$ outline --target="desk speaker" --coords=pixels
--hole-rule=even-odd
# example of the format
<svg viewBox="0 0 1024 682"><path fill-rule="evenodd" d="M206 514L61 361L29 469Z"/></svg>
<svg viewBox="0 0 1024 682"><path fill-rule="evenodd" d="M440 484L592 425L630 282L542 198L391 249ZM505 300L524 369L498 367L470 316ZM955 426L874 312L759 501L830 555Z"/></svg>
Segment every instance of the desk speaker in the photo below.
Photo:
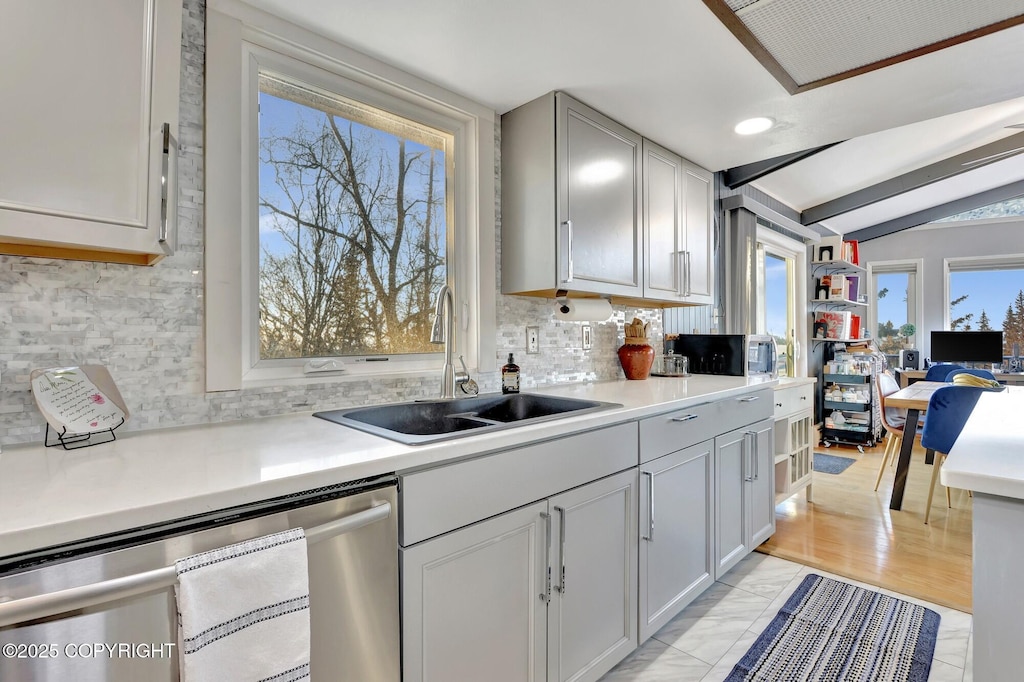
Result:
<svg viewBox="0 0 1024 682"><path fill-rule="evenodd" d="M901 368L915 370L920 369L920 357L918 349L905 349L900 351L900 364Z"/></svg>

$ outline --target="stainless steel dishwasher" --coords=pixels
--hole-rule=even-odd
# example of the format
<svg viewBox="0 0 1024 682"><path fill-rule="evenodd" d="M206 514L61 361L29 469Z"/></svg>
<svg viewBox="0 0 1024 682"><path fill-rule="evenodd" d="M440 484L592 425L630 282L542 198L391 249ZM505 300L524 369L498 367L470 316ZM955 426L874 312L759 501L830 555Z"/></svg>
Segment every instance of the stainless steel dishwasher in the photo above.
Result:
<svg viewBox="0 0 1024 682"><path fill-rule="evenodd" d="M396 478L387 476L334 486L16 556L0 557L0 679L4 682L122 682L179 680L173 561L194 553L297 527L306 529L309 559L312 681L373 682L400 682L400 646Z"/></svg>

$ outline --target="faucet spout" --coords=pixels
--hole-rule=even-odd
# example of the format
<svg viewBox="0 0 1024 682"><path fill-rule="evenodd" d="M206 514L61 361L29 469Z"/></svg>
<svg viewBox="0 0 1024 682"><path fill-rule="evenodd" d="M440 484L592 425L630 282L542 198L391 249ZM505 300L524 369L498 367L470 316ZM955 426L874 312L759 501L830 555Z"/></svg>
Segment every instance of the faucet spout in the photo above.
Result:
<svg viewBox="0 0 1024 682"><path fill-rule="evenodd" d="M454 364L454 349L452 339L452 333L454 322L454 298L451 288L445 283L437 293L435 305L435 317L429 342L436 344L444 344L444 365L442 371L440 398L445 399L455 398L455 385L461 386L470 380L467 372L456 372Z"/></svg>

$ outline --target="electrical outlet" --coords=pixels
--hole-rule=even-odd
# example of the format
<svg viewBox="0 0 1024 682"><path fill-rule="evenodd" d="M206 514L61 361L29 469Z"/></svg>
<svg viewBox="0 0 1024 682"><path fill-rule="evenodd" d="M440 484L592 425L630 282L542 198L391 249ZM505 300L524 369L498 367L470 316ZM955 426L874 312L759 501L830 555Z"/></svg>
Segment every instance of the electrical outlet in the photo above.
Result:
<svg viewBox="0 0 1024 682"><path fill-rule="evenodd" d="M539 353L539 327L533 326L528 326L526 329L526 352L529 354L535 354Z"/></svg>
<svg viewBox="0 0 1024 682"><path fill-rule="evenodd" d="M583 350L590 350L592 346L591 326L586 324L581 326L581 343Z"/></svg>

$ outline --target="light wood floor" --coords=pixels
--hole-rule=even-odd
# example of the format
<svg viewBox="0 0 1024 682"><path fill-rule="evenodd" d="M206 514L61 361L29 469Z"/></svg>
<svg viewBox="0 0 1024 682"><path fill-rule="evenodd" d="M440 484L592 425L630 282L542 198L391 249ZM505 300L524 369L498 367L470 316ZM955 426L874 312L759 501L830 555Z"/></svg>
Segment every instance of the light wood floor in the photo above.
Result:
<svg viewBox="0 0 1024 682"><path fill-rule="evenodd" d="M816 451L858 460L841 474L814 473L812 503L807 503L802 492L776 505L777 533L757 550L966 612L971 613L971 504L967 491L951 489L953 509L946 508L944 488L937 482L929 525L923 524L925 507L932 468L924 463L924 452L916 443L901 511L891 511L888 506L894 478L894 468L888 468L876 493L873 489L883 450L882 445L859 453L855 447L835 446L830 448L816 447Z"/></svg>

